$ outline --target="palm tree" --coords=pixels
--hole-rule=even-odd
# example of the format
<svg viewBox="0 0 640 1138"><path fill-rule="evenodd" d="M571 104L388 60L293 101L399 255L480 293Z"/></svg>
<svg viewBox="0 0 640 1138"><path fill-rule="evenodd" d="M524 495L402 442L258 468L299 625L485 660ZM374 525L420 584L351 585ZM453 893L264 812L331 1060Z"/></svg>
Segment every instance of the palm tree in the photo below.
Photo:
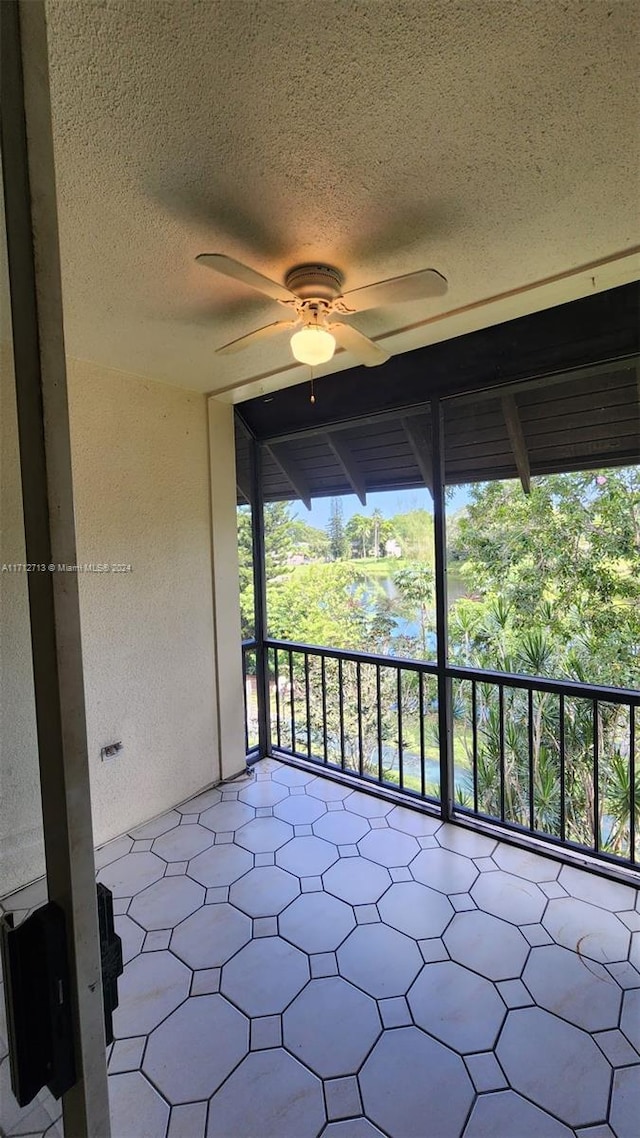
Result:
<svg viewBox="0 0 640 1138"><path fill-rule="evenodd" d="M372 513L371 521L373 528L373 537L374 557L377 558L380 556L380 528L381 524L384 520L384 516L379 508L375 508Z"/></svg>

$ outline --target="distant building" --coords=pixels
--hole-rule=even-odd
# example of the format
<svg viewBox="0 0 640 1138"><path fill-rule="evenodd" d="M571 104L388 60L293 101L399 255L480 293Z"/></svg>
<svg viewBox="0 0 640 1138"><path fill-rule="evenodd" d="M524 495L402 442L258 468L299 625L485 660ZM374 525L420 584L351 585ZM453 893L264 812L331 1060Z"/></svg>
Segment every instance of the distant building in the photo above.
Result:
<svg viewBox="0 0 640 1138"><path fill-rule="evenodd" d="M402 554L402 549L396 538L388 539L384 544L385 554L390 557L401 558Z"/></svg>

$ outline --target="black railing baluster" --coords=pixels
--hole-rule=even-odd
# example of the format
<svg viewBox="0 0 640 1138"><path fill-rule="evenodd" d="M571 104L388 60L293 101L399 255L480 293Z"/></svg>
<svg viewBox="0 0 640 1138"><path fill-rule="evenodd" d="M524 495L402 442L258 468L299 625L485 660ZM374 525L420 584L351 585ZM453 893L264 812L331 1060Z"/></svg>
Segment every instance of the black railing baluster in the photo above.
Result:
<svg viewBox="0 0 640 1138"><path fill-rule="evenodd" d="M342 770L345 766L345 739L344 716L343 691L343 661L339 658L338 665L338 678L339 700L339 715L340 737L340 756Z"/></svg>
<svg viewBox="0 0 640 1138"><path fill-rule="evenodd" d="M322 704L323 734L323 755L324 763L327 764L328 760L327 722L327 702L326 679L326 659L324 655L321 656L321 682Z"/></svg>
<svg viewBox="0 0 640 1138"><path fill-rule="evenodd" d="M560 770L560 837L562 842L566 841L566 781L565 758L565 697L563 693L560 693L559 700L559 748Z"/></svg>
<svg viewBox="0 0 640 1138"><path fill-rule="evenodd" d="M500 683L498 687L499 701L499 753L500 775L500 817L503 822L505 821L505 799L506 795L505 780L505 742L504 719L504 687Z"/></svg>
<svg viewBox="0 0 640 1138"><path fill-rule="evenodd" d="M399 775L399 785L400 789L404 789L404 773L403 750L403 732L402 709L402 671L400 667L397 668L397 715L398 737Z"/></svg>
<svg viewBox="0 0 640 1138"><path fill-rule="evenodd" d="M473 807L458 803L460 813L503 825L504 830L519 834L523 844L530 835L540 835L552 843L583 850L586 844L603 860L615 865L637 865L636 850L637 815L635 811L634 790L637 768L638 709L640 693L632 690L514 675L446 665L447 681L471 684ZM303 680L306 712L306 757L311 763L339 764L334 752L340 747L339 766L353 776L383 783L386 720L396 700L398 764L397 788L406 796L427 800L427 731L433 716L428 695L431 676L438 677L437 664L268 639L264 643L267 665L273 669L278 746L288 752L287 730L291 729L291 754L297 754L297 731L304 731L296 700L294 655L302 657L299 673L301 699ZM612 746L624 749L619 735L629 740L629 840L624 853L603 850L600 813L604 803L600 777L604 761L601 707L610 703L629 709L629 727L620 721ZM555 741L559 758L560 805L558 830L550 832L538 803L536 787L539 773L536 757L542 720L536 702L545 692L559 699ZM593 795L588 811L579 813L572 797L571 767L567 767L567 747L572 737L567 721L567 698L577 704L580 728L591 723L593 735L587 745L592 749ZM498 783L491 802L481 801L480 768L484 730L493 747ZM419 717L418 728L421 772L419 790L405 784L408 780L404 751L405 736L414 729L416 713ZM519 778L520 743L514 756L509 749L511 718L523 724L526 716L528 787ZM246 642L242 646L245 716L245 745L251 742L250 720L251 710L246 684L253 644ZM406 673L417 674L418 691L409 711L403 703ZM345 666L353 669L356 686L355 708L345 706ZM312 754L313 732L322 699L322 756ZM365 706L368 690L364 665L373 666L376 708ZM370 709L378 748L377 779L375 762L369 763L375 744L369 746L366 728ZM320 660L320 691L316 692L315 658ZM291 690L288 712L283 702L286 685ZM545 714L545 741L553 718ZM516 695L525 691L526 703Z"/></svg>
<svg viewBox="0 0 640 1138"><path fill-rule="evenodd" d="M478 741L477 718L477 685L475 680L472 680L472 758L473 780L473 790L474 812L478 814Z"/></svg>
<svg viewBox="0 0 640 1138"><path fill-rule="evenodd" d="M592 708L593 714L593 792L594 836L594 848L597 853L600 848L599 792L599 724L598 701L594 699Z"/></svg>
<svg viewBox="0 0 640 1138"><path fill-rule="evenodd" d="M425 714L424 699L424 673L421 671L418 676L419 680L419 727L420 749L420 777L421 793L424 798L426 792L425 767L425 742L424 719Z"/></svg>
<svg viewBox="0 0 640 1138"><path fill-rule="evenodd" d="M281 719L279 669L279 650L277 647L273 649L274 655L274 679L275 691L276 713L276 729L277 745L280 749L282 745Z"/></svg>
<svg viewBox="0 0 640 1138"><path fill-rule="evenodd" d="M381 678L380 665L376 665L376 690L377 712L377 735L378 757L378 781L383 781L382 727L381 708L382 701L381 692Z"/></svg>
<svg viewBox="0 0 640 1138"><path fill-rule="evenodd" d="M305 693L306 715L307 754L309 760L311 757L311 723L310 700L309 656L305 651L304 659Z"/></svg>
<svg viewBox="0 0 640 1138"><path fill-rule="evenodd" d="M293 654L290 650L288 654L289 674L290 708L291 749L294 754L296 751L296 725L294 699L294 683Z"/></svg>
<svg viewBox="0 0 640 1138"><path fill-rule="evenodd" d="M362 688L361 665L358 661L356 665L357 706L358 740L358 766L359 774L363 775L363 741L362 718Z"/></svg>
<svg viewBox="0 0 640 1138"><path fill-rule="evenodd" d="M529 824L529 829L533 832L535 828L534 785L534 748L533 709L533 690L530 688L527 694L528 698L527 702L528 718L528 763L529 781L528 790Z"/></svg>
<svg viewBox="0 0 640 1138"><path fill-rule="evenodd" d="M629 759L630 793L629 810L630 814L629 837L629 856L631 863L635 862L635 833L636 795L635 791L636 777L635 755L636 741L635 716L636 708L630 704L629 711L630 718L629 737Z"/></svg>

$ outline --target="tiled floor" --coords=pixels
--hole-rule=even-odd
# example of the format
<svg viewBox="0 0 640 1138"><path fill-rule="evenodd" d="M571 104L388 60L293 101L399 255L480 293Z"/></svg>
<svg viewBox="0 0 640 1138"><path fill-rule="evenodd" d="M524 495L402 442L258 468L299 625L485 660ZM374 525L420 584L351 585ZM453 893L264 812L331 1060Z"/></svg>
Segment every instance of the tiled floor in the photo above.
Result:
<svg viewBox="0 0 640 1138"><path fill-rule="evenodd" d="M269 759L257 766L253 781L210 791L99 851L100 878L113 890L126 961L109 1060L113 1138L533 1138L640 1138L640 904L637 891L542 858ZM2 1063L2 1119L8 1134L58 1133L52 1099L12 1111L6 1060ZM29 893L15 901L23 911L37 900Z"/></svg>

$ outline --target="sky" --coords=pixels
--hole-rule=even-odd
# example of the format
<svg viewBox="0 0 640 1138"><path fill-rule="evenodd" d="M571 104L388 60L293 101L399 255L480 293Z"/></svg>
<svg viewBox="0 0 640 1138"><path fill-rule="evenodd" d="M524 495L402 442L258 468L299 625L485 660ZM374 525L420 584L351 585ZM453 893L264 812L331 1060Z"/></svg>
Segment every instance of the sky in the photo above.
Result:
<svg viewBox="0 0 640 1138"><path fill-rule="evenodd" d="M408 490L379 492L367 494L367 506L363 507L356 495L350 495L342 497L345 523L353 515L358 513L369 516L376 507L380 509L386 517L419 509L426 509L431 513L433 509L431 494L425 488ZM308 512L302 503L296 503L296 513L300 519L320 529L325 529L329 519L332 498L312 499L312 509ZM468 491L466 487L456 487L447 505L448 512L453 513L468 502Z"/></svg>

